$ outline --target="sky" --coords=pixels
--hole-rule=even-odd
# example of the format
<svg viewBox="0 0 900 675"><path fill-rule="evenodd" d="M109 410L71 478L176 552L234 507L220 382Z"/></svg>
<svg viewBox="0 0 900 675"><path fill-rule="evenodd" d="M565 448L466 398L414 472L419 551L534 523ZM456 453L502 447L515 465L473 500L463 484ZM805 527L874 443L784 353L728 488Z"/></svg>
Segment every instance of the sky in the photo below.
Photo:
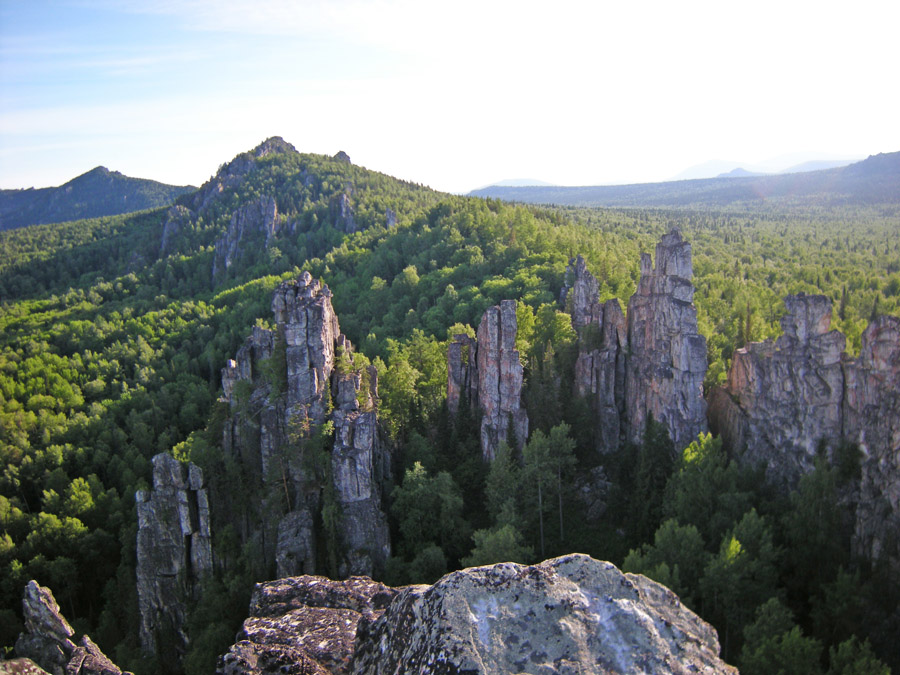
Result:
<svg viewBox="0 0 900 675"><path fill-rule="evenodd" d="M810 157L853 158L900 150L897 28L900 24L900 3L878 0L796 2L791 0L740 2L681 0L494 2L487 0L253 0L0 0L0 189L59 185L99 165L130 175L175 184L201 185L226 161L277 134L301 151L333 155L343 149L355 164L445 191L463 192L504 179L533 178L565 186L665 181L694 165L716 159L758 165L783 157L784 167Z"/></svg>

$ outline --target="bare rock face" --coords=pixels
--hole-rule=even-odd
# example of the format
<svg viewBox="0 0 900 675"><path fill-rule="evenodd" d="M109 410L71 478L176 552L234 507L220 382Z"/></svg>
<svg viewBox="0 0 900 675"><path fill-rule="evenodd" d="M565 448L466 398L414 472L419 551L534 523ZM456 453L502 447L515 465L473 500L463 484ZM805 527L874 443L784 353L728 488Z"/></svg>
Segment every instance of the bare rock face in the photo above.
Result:
<svg viewBox="0 0 900 675"><path fill-rule="evenodd" d="M666 425L677 450L685 447L707 429L706 408L702 387L707 368L706 339L698 333L696 311L693 304L691 245L683 240L679 231L674 229L656 246L656 264L653 268L650 256L644 253L641 258L641 278L636 292L629 301L627 315L629 355L626 366L625 399L627 439L637 443L641 441L650 415L657 421Z"/></svg>
<svg viewBox="0 0 900 675"><path fill-rule="evenodd" d="M51 591L32 580L26 585L23 596L23 611L27 633L20 634L15 646L17 655L31 660L44 670L21 670L8 672L47 672L53 675L122 675L122 671L106 657L96 644L85 634L77 645L72 641L74 631L62 615Z"/></svg>
<svg viewBox="0 0 900 675"><path fill-rule="evenodd" d="M624 431L625 399L625 371L628 342L625 318L617 299L611 299L601 305L598 300L599 284L587 267L581 255L570 261L566 274L566 284L563 290L562 302L571 315L572 323L579 336L579 351L575 366L575 394L587 400L594 413L597 448L602 454L618 449Z"/></svg>
<svg viewBox="0 0 900 675"><path fill-rule="evenodd" d="M765 464L771 481L790 484L809 471L820 448L831 451L843 440L857 445L862 452L855 543L858 552L874 559L887 558L900 565L900 416L900 318L889 316L878 317L863 331L860 358L851 360L844 351L845 338L839 331L830 331L831 303L827 297L800 294L786 298L787 313L782 319L783 335L773 342L753 343L735 352L725 388L712 390L710 400L710 425L721 435L726 446L745 461Z"/></svg>
<svg viewBox="0 0 900 675"><path fill-rule="evenodd" d="M339 539L336 546L337 569L332 572L341 576L379 573L390 553L388 525L382 507L382 495L389 473L389 454L380 439L376 415L377 375L375 369L355 366L352 344L341 333L328 288L305 271L299 279L281 284L273 296L272 308L277 328L273 331L258 327L222 372L223 390L232 412L225 425L223 444L227 453L240 459L242 464L273 497L263 500L242 533L245 539L257 539L266 559L275 561L279 577L313 572L324 551L317 551L317 514L323 509L335 509ZM322 477L310 466L319 462L306 457L315 435L328 420L333 424L334 440L328 462L332 491L323 494ZM333 495L334 504L325 504L325 495Z"/></svg>
<svg viewBox="0 0 900 675"><path fill-rule="evenodd" d="M628 304L627 323L617 299L600 304L598 298L598 282L587 269L584 259L580 255L570 262L562 295L563 302L571 314L573 326L579 334L579 354L576 362L574 387L577 395L586 397L595 414L597 447L601 454L614 450L624 441L641 443L649 416L667 426L670 435L677 447L684 447L706 428L706 404L703 398L702 385L707 367L705 338L699 334L693 299L691 249L678 230L673 230L657 245L655 269L649 255L641 255L641 282Z"/></svg>
<svg viewBox="0 0 900 675"><path fill-rule="evenodd" d="M900 564L900 460L900 317L880 316L868 326L862 335L860 358L845 365L845 395L843 403L844 436L858 445L863 454L859 504L857 508L856 543L858 550L875 560L885 556Z"/></svg>
<svg viewBox="0 0 900 675"><path fill-rule="evenodd" d="M602 304L598 303L598 283L588 270L582 257L578 256L572 271L574 281L570 294L573 327L578 331L580 343L575 368L575 393L588 400L593 410L596 427L597 448L602 453L614 451L622 439L625 410L625 380L628 343L626 321L617 299L612 299Z"/></svg>
<svg viewBox="0 0 900 675"><path fill-rule="evenodd" d="M359 624L351 673L373 675L401 672L463 674L552 673L738 673L720 659L717 632L682 605L670 590L640 575L623 574L612 565L577 553L530 566L507 563L463 570L447 575L432 586L404 587L382 616L374 621L369 618Z"/></svg>
<svg viewBox="0 0 900 675"><path fill-rule="evenodd" d="M194 464L183 464L168 454L158 454L153 459L153 491L140 491L136 494L138 523L136 576L141 623L140 634L142 646L148 652L174 650L174 656L183 654L187 646L185 627L187 609L197 596L201 577L213 570L208 492L204 485L202 471Z"/></svg>
<svg viewBox="0 0 900 675"><path fill-rule="evenodd" d="M246 204L234 211L226 233L215 243L215 255L213 265L213 277L218 278L240 258L242 254L260 245L268 249L280 226L275 198L268 196L262 196L256 200Z"/></svg>
<svg viewBox="0 0 900 675"><path fill-rule="evenodd" d="M249 617L238 634L236 643L219 661L217 672L221 675L261 675L286 673L300 675L338 675L349 672L349 664L354 651L357 625L362 617L373 620L382 614L397 591L365 577L353 577L344 581L336 581L316 576L300 576L256 585L251 601Z"/></svg>
<svg viewBox="0 0 900 675"><path fill-rule="evenodd" d="M464 335L455 336L448 349L448 409L453 416L457 413L463 398L482 413L481 446L484 460L491 461L500 443L507 440L511 428L520 448L528 437L528 419L526 411L521 406L521 394L524 372L515 343L517 331L516 302L512 300L503 300L500 305L489 308L483 315L474 340Z"/></svg>
<svg viewBox="0 0 900 675"><path fill-rule="evenodd" d="M783 335L774 342L752 343L735 352L725 389L727 397L717 393L711 397L710 422L721 434L726 445L739 451L747 462L765 465L770 479L780 483L793 482L802 474L811 471L819 444L836 442L842 435L842 404L844 381L842 361L846 338L838 331L830 331L831 303L827 297L800 294L786 298L787 313L781 320Z"/></svg>

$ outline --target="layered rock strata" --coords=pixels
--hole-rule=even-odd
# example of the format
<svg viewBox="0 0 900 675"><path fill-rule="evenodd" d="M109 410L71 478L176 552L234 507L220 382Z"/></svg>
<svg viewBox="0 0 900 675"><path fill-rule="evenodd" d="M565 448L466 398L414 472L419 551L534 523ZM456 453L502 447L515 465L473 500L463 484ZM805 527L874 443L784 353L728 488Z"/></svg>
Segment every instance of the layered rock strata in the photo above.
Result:
<svg viewBox="0 0 900 675"><path fill-rule="evenodd" d="M617 300L613 299L601 304L598 297L599 284L589 271L583 258L579 256L570 262L562 299L571 314L573 326L579 334L579 352L575 369L575 392L588 400L595 414L597 447L602 453L614 450L624 441L641 443L649 417L666 426L677 448L684 447L706 429L706 408L702 388L707 367L705 338L699 334L693 299L691 248L676 228L657 244L655 268L650 255L641 256L641 276L636 292L628 303L627 321Z"/></svg>
<svg viewBox="0 0 900 675"><path fill-rule="evenodd" d="M213 571L208 491L205 486L201 469L193 464L183 464L166 453L153 457L153 491L138 491L136 495L138 524L136 573L139 609L141 617L140 636L143 648L151 653L180 657L187 649L186 617L189 606L198 596L201 579ZM172 648L175 654L164 654Z"/></svg>
<svg viewBox="0 0 900 675"><path fill-rule="evenodd" d="M221 675L280 675L284 673L302 675L337 675L349 672L349 664L354 652L357 625L363 617L373 621L380 616L398 591L364 577L354 577L344 581L336 581L316 576L300 576L256 585L251 599L249 616L237 636L237 641L219 661L217 672Z"/></svg>
<svg viewBox="0 0 900 675"><path fill-rule="evenodd" d="M50 589L40 586L33 580L26 585L23 596L23 613L27 632L20 634L15 646L17 655L31 660L50 675L123 675L122 671L106 657L96 644L85 634L77 645L71 640L76 634L61 613Z"/></svg>
<svg viewBox="0 0 900 675"><path fill-rule="evenodd" d="M640 575L623 574L612 565L576 553L532 566L504 563L450 573L432 586L411 586L403 589L380 618L360 621L351 672L359 675L416 672L499 674L514 673L647 673L738 673L720 659L717 632L682 605L677 596L663 586Z"/></svg>
<svg viewBox="0 0 900 675"><path fill-rule="evenodd" d="M515 344L517 332L516 305L515 300L504 300L497 306L489 308L483 315L474 340L464 335L455 335L448 349L448 409L455 416L463 399L482 414L480 433L482 454L486 461L492 460L500 443L509 440L510 429L515 436L516 444L521 447L528 438L528 415L520 403L524 371Z"/></svg>
<svg viewBox="0 0 900 675"><path fill-rule="evenodd" d="M236 457L259 482L269 485L282 503L282 514L274 519L269 512L276 507L270 498L250 520L243 536L258 539L267 559L275 560L278 576L315 572L323 551L317 551L316 523L322 503L323 479L330 482L340 523L337 547L337 575L378 574L390 553L389 532L381 504L383 489L389 475L389 455L379 437L376 411L377 374L373 368L355 367L352 344L342 335L331 302L331 291L305 271L298 280L284 283L274 293L272 309L277 327L274 331L258 327L222 372L223 392L232 412L225 425L223 444L227 453ZM314 457L317 434L327 420L333 424L334 442L328 457L328 476Z"/></svg>
<svg viewBox="0 0 900 675"><path fill-rule="evenodd" d="M843 440L857 445L862 452L860 489L857 510L856 541L859 551L874 559L885 556L900 561L900 378L900 318L881 315L862 332L860 357L852 360L844 351L846 339L839 331L830 330L831 301L825 296L799 294L785 298L787 312L781 320L783 335L776 340L750 344L735 352L725 388L714 388L710 396L710 426L722 436L725 446L748 463L762 464L773 482L792 484L803 474L812 470L817 452L834 450Z"/></svg>

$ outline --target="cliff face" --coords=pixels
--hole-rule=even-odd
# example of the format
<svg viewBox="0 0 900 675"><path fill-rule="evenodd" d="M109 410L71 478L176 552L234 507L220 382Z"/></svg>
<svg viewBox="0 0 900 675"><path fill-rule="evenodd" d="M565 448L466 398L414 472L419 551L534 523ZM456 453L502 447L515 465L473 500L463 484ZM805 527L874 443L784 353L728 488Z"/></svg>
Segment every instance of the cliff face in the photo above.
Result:
<svg viewBox="0 0 900 675"><path fill-rule="evenodd" d="M111 662L87 635L83 636L77 646L72 640L75 632L62 615L51 591L32 580L26 585L23 596L23 609L26 631L19 636L15 646L16 654L20 657L29 659L52 675L123 675L121 670ZM3 672L29 672L24 670Z"/></svg>
<svg viewBox="0 0 900 675"><path fill-rule="evenodd" d="M677 447L684 447L706 428L706 405L701 391L707 367L705 338L699 334L693 299L691 248L674 229L657 245L655 269L648 254L641 257L641 282L628 304L627 323L617 299L598 303L598 283L588 270L581 255L571 262L567 276L572 281L564 290L564 300L571 313L573 325L579 334L579 354L576 362L574 387L577 394L587 398L595 413L597 446L601 452L614 451L622 441L641 443L649 415L665 425Z"/></svg>
<svg viewBox="0 0 900 675"><path fill-rule="evenodd" d="M153 458L153 491L138 491L136 496L138 523L136 573L139 609L141 616L140 638L143 648L152 654L161 649L164 656L181 656L187 647L185 624L188 607L197 597L201 577L213 570L208 493L200 469L192 464L183 464L169 455L161 454ZM174 654L165 654L169 650L174 650Z"/></svg>
<svg viewBox="0 0 900 675"><path fill-rule="evenodd" d="M845 339L838 331L830 331L831 303L825 296L796 295L786 298L787 313L781 320L783 335L773 342L753 343L735 352L725 388L726 398L717 394L711 398L710 422L722 435L727 446L739 450L748 462L765 464L770 480L793 482L800 474L811 470L820 441L835 442L842 436L843 358Z"/></svg>
<svg viewBox="0 0 900 675"><path fill-rule="evenodd" d="M662 237L656 248L656 265L652 268L650 255L641 255L641 278L636 292L629 301L627 313L629 356L626 366L625 400L628 440L641 442L649 415L666 425L677 450L685 447L701 433L707 431L706 405L701 387L707 370L706 339L698 333L696 311L693 304L691 245L683 240L677 229Z"/></svg>
<svg viewBox="0 0 900 675"><path fill-rule="evenodd" d="M845 337L837 331L830 331L831 303L827 297L800 294L786 298L787 313L781 321L784 334L773 342L753 343L735 352L726 386L710 393L710 425L721 434L727 447L749 462L765 464L770 480L790 483L811 469L818 449L833 450L842 439L858 445L862 453L859 501L857 508L856 543L860 552L875 559L885 556L900 561L896 532L900 531L900 329L900 318L880 316L863 331L860 358L851 360L844 351Z"/></svg>
<svg viewBox="0 0 900 675"><path fill-rule="evenodd" d="M860 485L860 500L857 509L856 537L858 549L874 559L886 556L900 562L900 544L897 540L900 529L900 318L883 315L871 323L862 334L860 358L845 365L845 394L843 402L843 432L846 437L859 445L864 457Z"/></svg>
<svg viewBox="0 0 900 675"><path fill-rule="evenodd" d="M254 252L259 247L269 248L274 237L278 233L281 224L275 200L272 196L263 196L242 206L233 212L227 231L215 244L215 253L213 265L213 277L218 278L246 252Z"/></svg>
<svg viewBox="0 0 900 675"><path fill-rule="evenodd" d="M377 380L376 370L355 367L352 345L341 333L331 302L331 291L305 272L297 281L283 283L274 294L272 308L277 326L275 331L258 328L223 371L223 389L232 413L225 425L223 445L260 483L268 485L270 498L264 500L243 534L247 539L258 538L267 559L275 561L278 576L315 572L323 551L318 551L316 523L323 507L332 513L330 546L340 576L379 573L390 552L389 534L381 496L389 471L389 456L379 437L376 412ZM320 447L323 440L319 434L326 422L333 424L334 440L330 450Z"/></svg>
<svg viewBox="0 0 900 675"><path fill-rule="evenodd" d="M463 335L455 336L448 349L448 408L454 416L458 411L463 397L482 414L480 433L482 453L485 460L492 460L500 443L507 440L511 428L519 446L524 445L528 435L528 419L526 411L521 406L521 394L524 372L515 343L517 331L516 304L514 300L503 300L500 305L489 308L483 315L474 340Z"/></svg>

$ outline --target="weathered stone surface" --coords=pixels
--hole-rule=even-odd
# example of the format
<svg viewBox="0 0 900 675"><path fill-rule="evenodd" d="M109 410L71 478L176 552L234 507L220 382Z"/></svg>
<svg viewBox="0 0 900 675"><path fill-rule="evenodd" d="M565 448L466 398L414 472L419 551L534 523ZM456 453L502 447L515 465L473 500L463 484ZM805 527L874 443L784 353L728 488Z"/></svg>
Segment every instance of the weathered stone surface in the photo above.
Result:
<svg viewBox="0 0 900 675"><path fill-rule="evenodd" d="M242 206L233 212L229 226L224 235L216 241L213 268L213 277L218 278L238 260L249 252L255 253L258 246L269 247L280 226L275 198L269 196L264 196Z"/></svg>
<svg viewBox="0 0 900 675"><path fill-rule="evenodd" d="M336 675L346 673L353 653L357 624L363 616L373 619L381 614L396 594L396 590L362 577L353 577L344 581L335 581L321 577L301 576L256 585L250 604L250 617L244 623L236 644L220 660L217 672L223 675L283 673Z"/></svg>
<svg viewBox="0 0 900 675"><path fill-rule="evenodd" d="M599 299L599 285L595 277L588 270L583 256L579 255L570 261L566 271L566 283L563 290L563 305L570 310L573 328L579 333L585 326L599 323L601 320Z"/></svg>
<svg viewBox="0 0 900 675"><path fill-rule="evenodd" d="M802 474L811 471L820 448L830 453L843 440L857 445L862 452L861 475L856 512L855 546L858 552L873 559L886 558L900 566L900 376L900 317L880 316L863 331L860 358L851 360L844 351L845 337L837 331L830 331L831 303L827 297L800 294L786 298L787 312L781 322L784 334L775 341L753 343L735 352L725 388L715 388L710 395L710 426L722 436L725 446L747 462L765 464L769 478L779 484L793 484Z"/></svg>
<svg viewBox="0 0 900 675"><path fill-rule="evenodd" d="M801 474L811 470L820 443L834 444L842 437L842 404L844 384L842 361L845 339L838 331L829 331L832 303L825 297L800 294L786 298L788 313L780 320L784 334L774 342L751 343L735 352L724 393L716 392L710 396L710 418L712 427L720 433L726 446L739 453L749 463L765 465L768 477L778 483L793 483Z"/></svg>
<svg viewBox="0 0 900 675"><path fill-rule="evenodd" d="M0 675L49 675L46 671L30 659L24 658L16 658L7 660L0 659Z"/></svg>
<svg viewBox="0 0 900 675"><path fill-rule="evenodd" d="M272 303L272 310L279 328L283 329L286 346L287 386L287 405L293 412L308 417L314 424L321 424L324 420L327 404L326 389L334 367L335 351L340 332L338 320L331 303L332 292L305 270L298 280L283 282L275 292Z"/></svg>
<svg viewBox="0 0 900 675"><path fill-rule="evenodd" d="M96 644L85 634L77 645L72 641L74 631L62 615L53 595L48 588L39 586L33 579L26 585L23 596L23 613L27 632L20 635L16 643L16 654L31 660L44 670L28 669L28 663L20 663L21 669L0 670L0 672L36 673L45 671L54 675L123 675L122 671L106 657Z"/></svg>
<svg viewBox="0 0 900 675"><path fill-rule="evenodd" d="M196 599L201 578L213 569L208 495L200 469L192 464L183 464L167 453L153 457L153 491L139 491L136 495L138 523L136 572L139 610L141 615L140 637L143 648L150 653L171 650L173 658L182 655L187 647L185 622L188 605Z"/></svg>
<svg viewBox="0 0 900 675"><path fill-rule="evenodd" d="M351 673L370 675L386 673L461 673L484 674L531 673L738 673L720 659L717 632L682 605L670 590L640 575L623 574L612 565L577 554L554 559L531 567L509 563L458 571L445 576L432 586L405 587L379 619L360 621Z"/></svg>
<svg viewBox="0 0 900 675"><path fill-rule="evenodd" d="M338 564L338 574L342 577L361 574L380 575L390 554L390 534L386 517L381 506L381 492L389 471L389 460L378 436L376 413L336 409L332 415L335 431L335 440L332 455L332 479L335 497L341 516L341 555Z"/></svg>
<svg viewBox="0 0 900 675"><path fill-rule="evenodd" d="M641 282L628 304L627 322L616 299L599 304L597 280L591 275L581 255L570 261L561 298L571 315L573 326L579 334L579 354L576 362L574 387L576 395L586 397L594 412L596 446L601 453L615 450L622 441L641 443L649 415L666 426L677 447L684 447L706 428L706 408L702 388L707 366L705 337L699 335L693 299L691 247L674 228L657 246L655 269L649 255L641 255Z"/></svg>
<svg viewBox="0 0 900 675"><path fill-rule="evenodd" d="M868 326L862 335L860 356L857 360L845 364L845 397L843 403L844 434L847 439L858 444L863 453L859 503L857 507L856 544L858 550L873 559L887 557L900 567L900 317L880 316Z"/></svg>
<svg viewBox="0 0 900 675"><path fill-rule="evenodd" d="M696 310L693 305L691 245L683 240L679 231L674 229L656 246L656 267L647 253L641 255L641 277L637 290L628 303L627 322L629 354L626 365L625 397L626 437L634 443L641 442L649 415L666 426L678 450L686 446L707 429L706 408L702 387L707 368L706 339L698 333Z"/></svg>
<svg viewBox="0 0 900 675"><path fill-rule="evenodd" d="M520 448L527 440L529 425L527 413L520 403L524 371L515 344L517 332L516 305L515 300L503 300L501 304L487 309L482 317L474 340L464 335L455 335L448 348L448 409L452 415L456 415L464 398L472 408L477 408L482 415L480 435L482 453L485 460L492 460L500 443L507 440L511 428Z"/></svg>
<svg viewBox="0 0 900 675"><path fill-rule="evenodd" d="M344 577L351 574L379 574L389 554L389 532L381 503L389 468L389 454L379 438L377 419L377 371L356 365L352 344L341 332L329 289L305 271L299 279L281 284L273 295L272 309L277 327L275 331L257 328L222 373L223 390L232 412L224 427L226 452L236 457L289 508L275 523L266 513L266 505L260 505L243 531L244 539L257 539L267 561L274 559L279 575L314 572L321 552L316 551L316 515L322 507L322 477L313 474L297 449L327 420L333 421L335 435L329 474L340 523L337 572ZM272 371L284 370L284 392L274 390ZM244 381L242 399L238 395L238 383Z"/></svg>

